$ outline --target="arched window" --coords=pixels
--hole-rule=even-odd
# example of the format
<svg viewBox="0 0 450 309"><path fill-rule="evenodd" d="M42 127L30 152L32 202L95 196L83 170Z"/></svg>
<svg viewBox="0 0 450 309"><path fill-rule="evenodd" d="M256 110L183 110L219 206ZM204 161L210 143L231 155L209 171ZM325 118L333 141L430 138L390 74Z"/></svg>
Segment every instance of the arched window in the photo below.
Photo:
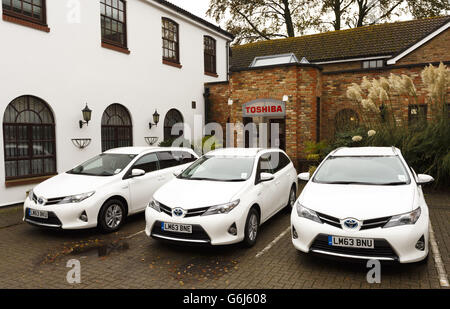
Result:
<svg viewBox="0 0 450 309"><path fill-rule="evenodd" d="M53 114L47 104L42 100L33 96L21 96L12 101L7 107L3 119L3 130L5 161L5 177L7 181L11 180L43 176L54 175L56 171L55 127Z"/></svg>
<svg viewBox="0 0 450 309"><path fill-rule="evenodd" d="M102 119L101 125L102 147L103 152L114 148L132 146L133 143L132 138L132 124L130 115L127 109L123 106L119 104L112 104L107 108L103 114Z"/></svg>
<svg viewBox="0 0 450 309"><path fill-rule="evenodd" d="M335 117L335 128L336 132L349 131L358 128L359 124L359 116L354 110L346 108L348 109L343 109L338 112Z"/></svg>
<svg viewBox="0 0 450 309"><path fill-rule="evenodd" d="M164 122L164 139L167 140L172 138L176 138L182 136L184 132L181 131L179 134L172 133L172 129L175 124L184 122L182 114L177 110L176 109L172 109L170 110L169 110L165 117Z"/></svg>

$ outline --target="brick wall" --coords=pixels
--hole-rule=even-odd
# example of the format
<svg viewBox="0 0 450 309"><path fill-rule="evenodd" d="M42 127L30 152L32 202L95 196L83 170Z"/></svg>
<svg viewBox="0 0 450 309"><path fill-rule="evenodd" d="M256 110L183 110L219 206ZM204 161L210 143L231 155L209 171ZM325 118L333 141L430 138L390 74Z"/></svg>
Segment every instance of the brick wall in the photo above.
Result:
<svg viewBox="0 0 450 309"><path fill-rule="evenodd" d="M215 83L205 84L210 90L208 106L208 122L219 122L225 130L225 124L229 118L231 123L243 122L243 104L258 99L270 99L281 100L285 94L290 98L286 104L286 151L293 161L302 156L304 141L309 140L314 140L316 135L316 99L320 92L320 70L314 67L294 65L290 66L233 72L228 83ZM228 98L233 98L233 106L227 106Z"/></svg>

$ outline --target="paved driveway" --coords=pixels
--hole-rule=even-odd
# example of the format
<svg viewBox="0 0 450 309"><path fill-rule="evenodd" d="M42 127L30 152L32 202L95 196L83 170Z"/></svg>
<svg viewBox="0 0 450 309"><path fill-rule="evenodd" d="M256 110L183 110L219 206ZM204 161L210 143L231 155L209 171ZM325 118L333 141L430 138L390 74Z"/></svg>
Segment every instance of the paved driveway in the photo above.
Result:
<svg viewBox="0 0 450 309"><path fill-rule="evenodd" d="M438 271L433 254L426 265L403 265L395 264L381 265L381 284L368 284L366 280L367 269L365 264L334 260L301 254L295 250L291 244L289 228L289 213L285 211L279 214L262 227L260 237L256 246L248 250L238 245L223 247L205 247L167 244L148 239L142 231L145 223L143 215L132 216L120 232L108 235L100 234L96 230L80 231L55 231L36 228L22 222L22 207L0 209L0 288L440 288L442 276ZM450 193L434 193L426 194L431 213L431 220L445 271L450 271L450 227ZM69 269L65 266L70 259L79 259L81 267L81 284L67 284L66 276Z"/></svg>

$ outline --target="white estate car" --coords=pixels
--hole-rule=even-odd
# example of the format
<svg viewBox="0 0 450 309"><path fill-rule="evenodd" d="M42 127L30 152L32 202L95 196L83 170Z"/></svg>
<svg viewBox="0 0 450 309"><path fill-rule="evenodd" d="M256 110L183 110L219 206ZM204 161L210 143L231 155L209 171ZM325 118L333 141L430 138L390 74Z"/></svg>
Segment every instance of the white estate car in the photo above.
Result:
<svg viewBox="0 0 450 309"><path fill-rule="evenodd" d="M150 199L158 188L175 177L173 173L180 172L199 157L191 149L183 148L137 147L125 147L107 151L65 173L60 174L36 186L30 193L24 204L24 221L34 225L54 228L71 229L80 229L98 227L107 232L118 230L126 216L132 214L144 211Z"/></svg>
<svg viewBox="0 0 450 309"><path fill-rule="evenodd" d="M154 238L163 240L221 245L243 242L250 247L255 244L258 234L259 226L288 205L293 206L296 198L297 182L296 170L287 155L279 149L259 149L227 148L209 152L194 163L176 178L160 188L155 194L146 211L146 234Z"/></svg>
<svg viewBox="0 0 450 309"><path fill-rule="evenodd" d="M429 250L428 243L429 211L422 192L421 185L431 182L433 178L427 175L418 175L407 165L398 148L378 147L364 147L360 148L341 148L334 151L325 158L310 179L308 172L299 175L300 179L309 181L296 202L291 214L292 240L294 247L301 251L358 259L396 260L402 263L418 262L427 258Z"/></svg>

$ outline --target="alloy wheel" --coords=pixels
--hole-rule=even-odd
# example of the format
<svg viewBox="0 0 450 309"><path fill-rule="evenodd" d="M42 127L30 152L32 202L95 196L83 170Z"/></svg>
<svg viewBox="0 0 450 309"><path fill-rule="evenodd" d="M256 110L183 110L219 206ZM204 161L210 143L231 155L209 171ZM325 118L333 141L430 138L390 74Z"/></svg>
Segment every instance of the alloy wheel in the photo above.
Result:
<svg viewBox="0 0 450 309"><path fill-rule="evenodd" d="M123 215L122 210L122 208L118 205L116 204L112 204L106 211L105 220L107 227L113 229L119 226L122 220Z"/></svg>
<svg viewBox="0 0 450 309"><path fill-rule="evenodd" d="M257 214L252 214L249 221L248 232L248 236L251 241L254 241L256 238L258 230L258 219L256 215Z"/></svg>

